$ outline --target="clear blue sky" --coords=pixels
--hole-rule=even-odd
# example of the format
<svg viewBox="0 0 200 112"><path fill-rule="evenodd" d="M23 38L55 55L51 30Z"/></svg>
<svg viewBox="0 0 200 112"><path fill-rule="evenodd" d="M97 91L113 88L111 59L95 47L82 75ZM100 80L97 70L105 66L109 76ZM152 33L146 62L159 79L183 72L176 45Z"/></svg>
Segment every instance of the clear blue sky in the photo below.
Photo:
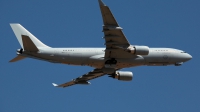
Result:
<svg viewBox="0 0 200 112"><path fill-rule="evenodd" d="M130 82L124 82L109 78L105 76L91 81L92 85L86 86L77 85L67 88L56 88L51 85L52 82L61 83L68 81L94 69L90 67L72 66L60 64L54 64L47 62L31 59L27 59L14 63L7 62L16 56L16 51L20 46L8 23L19 23L21 24L44 43L52 47L104 47L104 41L101 37L103 36L102 29L102 20L97 0L36 0L32 1L22 0L0 0L0 7L0 75L0 112L67 112L71 111L106 112L120 112L124 111L139 112L200 112L200 55L199 51L200 45L200 0L114 0L103 0L111 9L121 27L123 27L125 35L132 44L141 45L147 45L150 47L166 47L184 50L192 55L193 59L179 67L172 66L158 67L149 67L147 66L123 69L134 72L134 79Z"/></svg>

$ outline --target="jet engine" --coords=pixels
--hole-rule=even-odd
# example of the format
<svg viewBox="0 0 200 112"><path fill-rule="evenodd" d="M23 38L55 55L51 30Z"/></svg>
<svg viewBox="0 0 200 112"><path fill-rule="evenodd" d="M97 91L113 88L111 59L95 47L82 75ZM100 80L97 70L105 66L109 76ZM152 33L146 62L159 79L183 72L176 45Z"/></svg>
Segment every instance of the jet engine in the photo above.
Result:
<svg viewBox="0 0 200 112"><path fill-rule="evenodd" d="M111 77L119 80L126 81L131 81L133 77L133 73L128 71L116 71L115 73L108 77Z"/></svg>
<svg viewBox="0 0 200 112"><path fill-rule="evenodd" d="M148 55L149 53L149 47L147 46L131 46L127 49L128 51L129 52L136 55Z"/></svg>

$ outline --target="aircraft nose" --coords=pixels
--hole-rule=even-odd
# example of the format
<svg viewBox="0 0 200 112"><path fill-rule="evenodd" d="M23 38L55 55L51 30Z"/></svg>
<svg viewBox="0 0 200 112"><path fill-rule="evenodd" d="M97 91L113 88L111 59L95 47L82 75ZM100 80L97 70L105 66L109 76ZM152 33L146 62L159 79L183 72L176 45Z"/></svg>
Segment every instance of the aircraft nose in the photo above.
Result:
<svg viewBox="0 0 200 112"><path fill-rule="evenodd" d="M186 54L188 55L185 55L185 58L187 61L193 58L192 57L190 54Z"/></svg>
<svg viewBox="0 0 200 112"><path fill-rule="evenodd" d="M188 58L189 60L193 58L192 57L189 53L188 55Z"/></svg>

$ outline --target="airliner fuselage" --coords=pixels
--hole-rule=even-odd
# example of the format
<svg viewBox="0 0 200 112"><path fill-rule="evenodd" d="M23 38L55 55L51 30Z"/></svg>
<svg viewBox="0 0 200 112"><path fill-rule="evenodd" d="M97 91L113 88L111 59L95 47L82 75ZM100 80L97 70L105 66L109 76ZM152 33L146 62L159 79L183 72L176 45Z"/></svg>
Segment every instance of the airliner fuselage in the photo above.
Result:
<svg viewBox="0 0 200 112"><path fill-rule="evenodd" d="M61 63L65 64L74 65L89 66L97 68L101 68L105 66L105 61L106 59L104 58L105 52L105 48L44 48L37 52L38 53L25 52L21 55L28 56L34 58L56 63ZM125 58L115 58L117 61L115 68L117 69L129 67L139 66L143 65L158 66L174 65L178 66L192 58L192 56L185 52L184 51L170 48L150 48L149 50L149 54L145 56L139 55L131 55L133 54L127 55L126 53L124 57ZM120 54L120 55L124 55L124 54Z"/></svg>

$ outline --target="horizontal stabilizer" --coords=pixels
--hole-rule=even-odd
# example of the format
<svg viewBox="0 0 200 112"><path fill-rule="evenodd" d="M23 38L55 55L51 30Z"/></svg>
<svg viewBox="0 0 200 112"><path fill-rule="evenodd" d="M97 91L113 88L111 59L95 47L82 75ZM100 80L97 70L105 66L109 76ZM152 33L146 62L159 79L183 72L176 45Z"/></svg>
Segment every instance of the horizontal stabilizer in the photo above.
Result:
<svg viewBox="0 0 200 112"><path fill-rule="evenodd" d="M18 56L8 62L15 62L23 59L27 57L21 56L18 55Z"/></svg>

